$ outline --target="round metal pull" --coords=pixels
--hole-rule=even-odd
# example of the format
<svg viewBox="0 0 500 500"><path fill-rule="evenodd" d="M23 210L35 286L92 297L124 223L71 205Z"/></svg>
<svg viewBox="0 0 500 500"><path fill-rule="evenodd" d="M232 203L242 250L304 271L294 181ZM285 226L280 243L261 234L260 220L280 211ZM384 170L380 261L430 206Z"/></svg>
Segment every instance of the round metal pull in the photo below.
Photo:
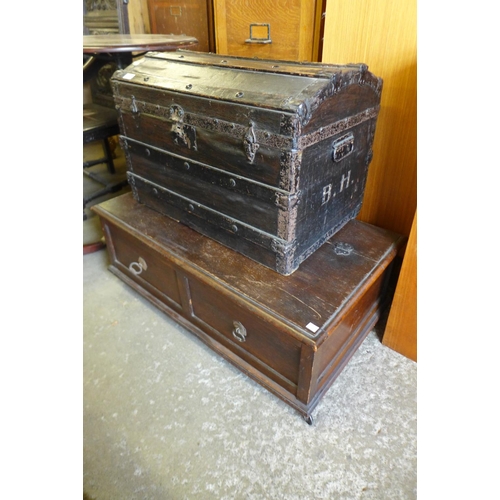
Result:
<svg viewBox="0 0 500 500"><path fill-rule="evenodd" d="M233 329L232 333L235 338L240 342L245 342L246 340L247 333L245 327L239 322L234 320L233 325Z"/></svg>
<svg viewBox="0 0 500 500"><path fill-rule="evenodd" d="M138 262L134 262L130 263L129 268L129 269L133 274L137 276L141 274L143 270L147 270L147 265L145 261L142 257L138 257Z"/></svg>

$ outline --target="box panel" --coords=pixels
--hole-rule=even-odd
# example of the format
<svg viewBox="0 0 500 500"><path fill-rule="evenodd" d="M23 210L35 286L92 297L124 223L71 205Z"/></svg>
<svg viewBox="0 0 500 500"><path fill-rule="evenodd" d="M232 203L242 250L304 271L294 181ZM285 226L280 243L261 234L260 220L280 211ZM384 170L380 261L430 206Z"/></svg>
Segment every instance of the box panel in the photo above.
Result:
<svg viewBox="0 0 500 500"><path fill-rule="evenodd" d="M212 209L270 234L278 236L278 212L283 209L277 205L285 203L287 199L286 195L282 192L229 173L214 166L199 163L143 144L128 140L127 144L126 153L129 164L129 171L135 175L166 188L179 195L196 201Z"/></svg>
<svg viewBox="0 0 500 500"><path fill-rule="evenodd" d="M178 287L177 277L173 266L163 259L157 251L141 243L129 233L111 223L104 223L103 229L111 254L114 265L131 278L137 281L155 296L176 309L182 309L181 294Z"/></svg>
<svg viewBox="0 0 500 500"><path fill-rule="evenodd" d="M265 365L263 369L269 367L294 385L298 384L299 367L302 344L293 338L281 332L262 315L251 310L231 294L224 295L215 292L213 288L191 279L189 283L189 288L192 306L193 321L209 332L211 328L221 333L231 342L231 349L237 353L243 350L258 359ZM286 387L291 385L281 382L281 377L274 377L271 372L270 376L277 382Z"/></svg>

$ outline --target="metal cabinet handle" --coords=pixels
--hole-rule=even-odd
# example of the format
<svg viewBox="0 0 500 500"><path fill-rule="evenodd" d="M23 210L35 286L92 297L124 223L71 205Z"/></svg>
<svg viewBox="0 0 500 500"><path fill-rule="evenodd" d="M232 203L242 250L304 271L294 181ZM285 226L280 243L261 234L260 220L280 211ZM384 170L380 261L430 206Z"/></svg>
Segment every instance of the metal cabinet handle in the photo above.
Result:
<svg viewBox="0 0 500 500"><path fill-rule="evenodd" d="M270 37L270 24L268 23L251 23L250 26L250 38L246 39L244 43L255 44L268 44L272 43L272 41ZM253 34L253 27L263 27L267 27L267 35L265 38L259 37L254 37Z"/></svg>
<svg viewBox="0 0 500 500"><path fill-rule="evenodd" d="M240 342L245 342L246 340L247 333L245 327L239 322L234 320L233 325L233 329L232 333L235 338Z"/></svg>
<svg viewBox="0 0 500 500"><path fill-rule="evenodd" d="M129 267L128 267L131 272L135 275L137 276L141 274L143 270L147 270L147 264L143 258L139 256L138 261L139 262L134 262L130 263Z"/></svg>

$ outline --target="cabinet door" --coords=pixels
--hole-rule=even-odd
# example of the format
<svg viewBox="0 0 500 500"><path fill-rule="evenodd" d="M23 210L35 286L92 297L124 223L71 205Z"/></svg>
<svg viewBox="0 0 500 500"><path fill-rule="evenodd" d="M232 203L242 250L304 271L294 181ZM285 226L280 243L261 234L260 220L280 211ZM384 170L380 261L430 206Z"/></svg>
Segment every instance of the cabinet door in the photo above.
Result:
<svg viewBox="0 0 500 500"><path fill-rule="evenodd" d="M212 6L210 1L202 0L180 0L176 1L156 0L148 0L148 6L152 33L167 34L182 34L193 36L198 39L199 45L193 46L193 50L204 52L214 51L213 32Z"/></svg>
<svg viewBox="0 0 500 500"><path fill-rule="evenodd" d="M304 61L317 61L319 49L319 24L321 20L322 0L307 1L295 0L259 0L251 2L244 0L214 0L214 12L217 53L236 56L265 58L264 59Z"/></svg>

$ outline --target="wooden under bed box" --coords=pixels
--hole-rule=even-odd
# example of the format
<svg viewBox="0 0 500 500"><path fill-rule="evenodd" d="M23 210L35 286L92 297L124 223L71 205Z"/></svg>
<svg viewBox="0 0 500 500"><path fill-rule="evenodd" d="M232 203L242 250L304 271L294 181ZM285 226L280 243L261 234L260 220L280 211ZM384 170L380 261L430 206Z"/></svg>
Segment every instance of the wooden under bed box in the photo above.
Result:
<svg viewBox="0 0 500 500"><path fill-rule="evenodd" d="M100 217L110 259L109 270L198 337L216 352L301 413L308 423L312 423L312 411L376 323L384 304L391 265L403 241L401 235L355 220L350 221L314 253L290 276L284 276L136 201L130 192L92 207Z"/></svg>

